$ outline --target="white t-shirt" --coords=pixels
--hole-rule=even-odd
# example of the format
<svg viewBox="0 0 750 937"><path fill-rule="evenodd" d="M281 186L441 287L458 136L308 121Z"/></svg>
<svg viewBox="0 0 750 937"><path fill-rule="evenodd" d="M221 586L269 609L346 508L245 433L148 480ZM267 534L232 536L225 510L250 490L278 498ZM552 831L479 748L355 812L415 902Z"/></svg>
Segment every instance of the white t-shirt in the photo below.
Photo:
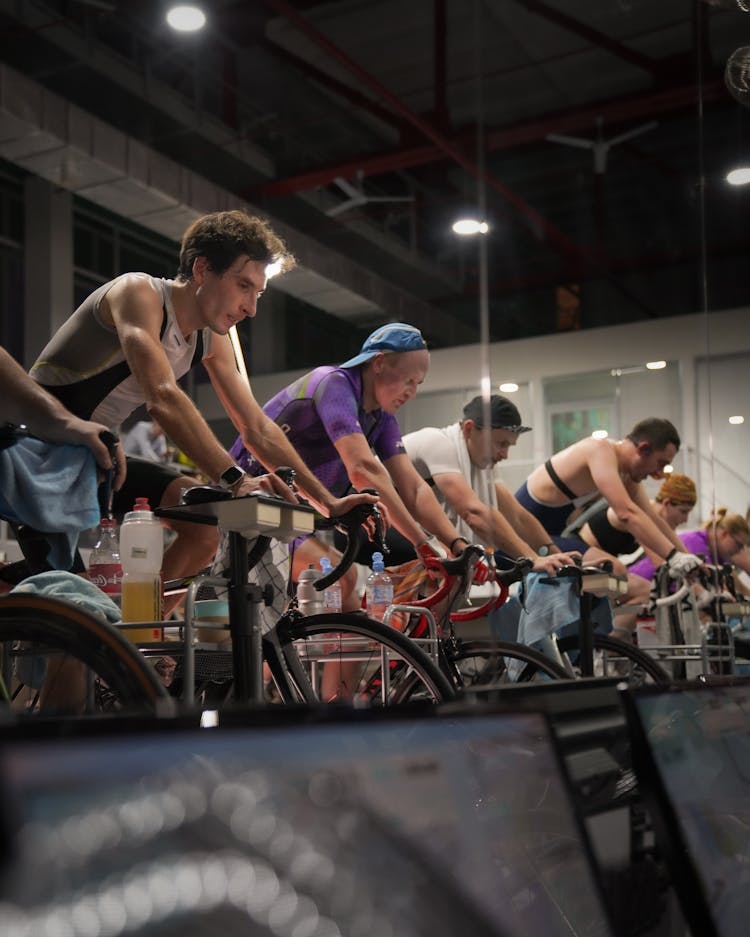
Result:
<svg viewBox="0 0 750 937"><path fill-rule="evenodd" d="M402 440L407 454L422 478L428 481L436 475L445 474L461 474L483 503L496 507L493 470L479 468L472 463L460 427L459 423L443 428L428 427L406 435ZM439 488L434 486L434 492L447 516L462 536L473 543L476 537L472 530L446 501Z"/></svg>

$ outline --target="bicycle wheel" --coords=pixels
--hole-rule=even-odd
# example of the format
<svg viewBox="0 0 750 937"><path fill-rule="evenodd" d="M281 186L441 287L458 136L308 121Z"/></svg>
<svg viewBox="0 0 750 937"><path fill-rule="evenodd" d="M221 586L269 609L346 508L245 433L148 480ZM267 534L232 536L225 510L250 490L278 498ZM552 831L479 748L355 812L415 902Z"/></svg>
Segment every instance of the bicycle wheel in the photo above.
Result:
<svg viewBox="0 0 750 937"><path fill-rule="evenodd" d="M32 681L41 692L43 709L46 695L49 713L88 714L109 709L154 713L161 702L169 699L167 692L153 669L133 644L105 620L89 613L79 606L62 600L32 594L11 594L0 599L0 642L3 646L3 661L16 669L16 691L32 670ZM76 680L76 688L62 682ZM101 703L105 696L111 706ZM11 672L11 667L4 666L5 673Z"/></svg>
<svg viewBox="0 0 750 937"><path fill-rule="evenodd" d="M601 652L603 676L621 676L636 686L651 681L657 684L669 684L671 680L670 676L649 654L633 645L610 636L594 632L593 637L594 652ZM558 640L558 646L561 653L569 655L578 653L580 647L578 635L570 635Z"/></svg>
<svg viewBox="0 0 750 937"><path fill-rule="evenodd" d="M472 641L458 641L453 645L443 642L441 657L444 668L449 672L457 689L529 681L540 679L570 679L571 675L556 663L535 649L517 643L476 640ZM394 688L394 702L402 703L420 698L421 687L413 675L408 675ZM517 674L510 672L508 667L509 661L517 661L520 666Z"/></svg>
<svg viewBox="0 0 750 937"><path fill-rule="evenodd" d="M276 626L275 636L283 656L287 674L294 685L294 699L288 699L289 691L277 680L282 697L286 702L333 700L369 701L373 706L397 704L396 691L405 675L412 675L420 688L420 694L434 701L453 699L455 692L449 681L429 656L415 643L392 627L358 613L342 613L337 615L325 614L294 619L284 619ZM377 693L364 691L379 670L394 679L381 679Z"/></svg>
<svg viewBox="0 0 750 937"><path fill-rule="evenodd" d="M539 678L570 679L571 675L562 667L541 652L524 645L510 642L478 641L459 641L454 650L448 652L448 660L453 666L462 687L488 683L527 681ZM524 665L517 677L509 673L508 666L512 660Z"/></svg>

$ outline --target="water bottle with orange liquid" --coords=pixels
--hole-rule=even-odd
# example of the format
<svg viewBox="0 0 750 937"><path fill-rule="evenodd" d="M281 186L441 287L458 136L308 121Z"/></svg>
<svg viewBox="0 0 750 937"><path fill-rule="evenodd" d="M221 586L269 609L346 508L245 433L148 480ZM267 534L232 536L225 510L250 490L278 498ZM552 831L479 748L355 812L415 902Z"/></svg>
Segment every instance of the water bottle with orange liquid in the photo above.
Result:
<svg viewBox="0 0 750 937"><path fill-rule="evenodd" d="M133 511L126 513L120 531L120 559L123 571L122 586L122 622L140 622L149 623L148 627L136 629L123 629L123 633L134 643L145 643L163 640L161 567L163 556L163 530L161 524L151 511L147 498L137 498Z"/></svg>

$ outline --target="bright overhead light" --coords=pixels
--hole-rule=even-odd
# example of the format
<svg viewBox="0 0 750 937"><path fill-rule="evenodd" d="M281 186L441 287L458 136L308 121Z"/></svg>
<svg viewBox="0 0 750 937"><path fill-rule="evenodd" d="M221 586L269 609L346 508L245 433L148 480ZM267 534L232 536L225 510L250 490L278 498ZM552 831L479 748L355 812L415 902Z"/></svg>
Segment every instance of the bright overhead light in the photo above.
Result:
<svg viewBox="0 0 750 937"><path fill-rule="evenodd" d="M591 436L595 439L606 439L609 435L608 431L603 429L599 429L592 432Z"/></svg>
<svg viewBox="0 0 750 937"><path fill-rule="evenodd" d="M268 264L265 268L265 274L267 279L270 279L275 276L279 274L282 266L281 261L277 261Z"/></svg>
<svg viewBox="0 0 750 937"><path fill-rule="evenodd" d="M206 20L206 16L201 8L193 5L178 5L169 9L166 15L167 22L174 30L182 32L191 32L199 30L205 26Z"/></svg>
<svg viewBox="0 0 750 937"><path fill-rule="evenodd" d="M728 418L728 422L733 425L740 425L744 423L744 417L740 415L733 415Z"/></svg>
<svg viewBox="0 0 750 937"><path fill-rule="evenodd" d="M670 474L674 472L674 468L671 464L667 464L662 470L663 474Z"/></svg>
<svg viewBox="0 0 750 937"><path fill-rule="evenodd" d="M519 387L518 383L512 382L507 382L499 384L499 390L504 393L513 393L518 391Z"/></svg>
<svg viewBox="0 0 750 937"><path fill-rule="evenodd" d="M650 370L657 370L665 368L667 366L667 362L663 360L656 361L646 362L646 368Z"/></svg>
<svg viewBox="0 0 750 937"><path fill-rule="evenodd" d="M740 186L750 183L750 167L739 167L729 172L726 177L726 181L733 186Z"/></svg>
<svg viewBox="0 0 750 937"><path fill-rule="evenodd" d="M470 235L474 235L479 233L486 234L489 230L487 222L481 221L474 219L467 218L460 219L453 223L452 229L455 233L463 236Z"/></svg>

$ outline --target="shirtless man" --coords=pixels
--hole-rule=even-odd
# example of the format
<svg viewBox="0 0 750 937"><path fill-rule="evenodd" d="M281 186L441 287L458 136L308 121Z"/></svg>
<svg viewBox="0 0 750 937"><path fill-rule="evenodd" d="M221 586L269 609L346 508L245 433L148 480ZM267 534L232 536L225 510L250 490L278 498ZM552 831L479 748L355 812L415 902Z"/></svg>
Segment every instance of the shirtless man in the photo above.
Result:
<svg viewBox="0 0 750 937"><path fill-rule="evenodd" d="M659 557L679 576L701 565L699 557L688 554L677 535L653 508L641 483L648 477L661 478L664 469L674 458L679 450L680 438L674 426L666 419L648 418L638 423L623 440L586 438L557 453L543 465L536 468L515 494L519 503L537 517L562 549L580 549L584 554L584 562L589 562L589 547L582 539L560 537L574 509L599 494L606 498L623 530L633 535L636 540Z"/></svg>

